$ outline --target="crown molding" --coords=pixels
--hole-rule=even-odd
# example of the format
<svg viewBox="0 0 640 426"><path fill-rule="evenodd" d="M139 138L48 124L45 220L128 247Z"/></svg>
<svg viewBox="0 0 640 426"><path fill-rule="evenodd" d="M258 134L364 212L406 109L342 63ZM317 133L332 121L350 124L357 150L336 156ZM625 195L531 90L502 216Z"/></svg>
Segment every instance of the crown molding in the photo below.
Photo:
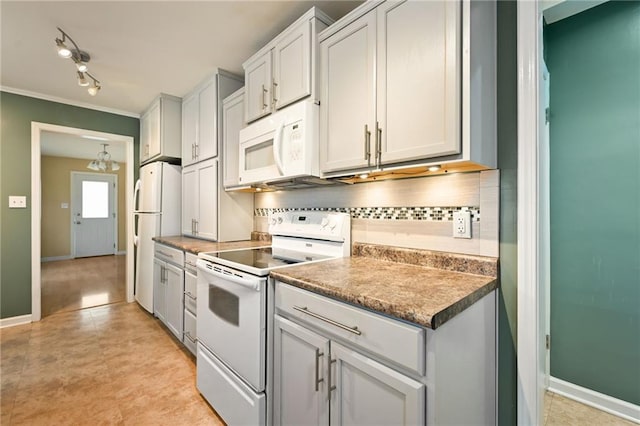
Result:
<svg viewBox="0 0 640 426"><path fill-rule="evenodd" d="M99 106L87 103L70 100L54 96L47 95L40 93L4 86L0 86L0 91L25 96L50 101L73 106L109 113L135 118L140 118L140 114L138 113L111 108Z"/></svg>

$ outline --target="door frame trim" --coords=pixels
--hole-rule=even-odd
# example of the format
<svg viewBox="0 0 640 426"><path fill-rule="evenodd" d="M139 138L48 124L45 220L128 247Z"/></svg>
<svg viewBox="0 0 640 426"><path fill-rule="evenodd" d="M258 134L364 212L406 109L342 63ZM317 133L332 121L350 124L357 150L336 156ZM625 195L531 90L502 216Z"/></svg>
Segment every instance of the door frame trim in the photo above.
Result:
<svg viewBox="0 0 640 426"><path fill-rule="evenodd" d="M76 135L85 135L99 137L105 137L115 141L124 142L126 146L126 192L125 196L126 208L126 299L128 303L133 301L134 250L133 245L133 208L132 204L134 183L134 137L109 133L32 121L31 126L31 197L32 201L31 212L31 318L33 322L41 320L41 267L40 263L41 253L41 131L47 131L58 132Z"/></svg>
<svg viewBox="0 0 640 426"><path fill-rule="evenodd" d="M70 174L70 205L69 205L71 213L70 218L70 238L71 258L77 258L76 247L76 243L75 239L76 235L76 227L74 225L73 207L74 203L74 178L77 176L112 176L115 184L113 198L114 203L113 207L115 211L113 235L114 239L113 256L118 252L118 226L119 222L118 205L118 175L114 173L103 173L87 172L71 171Z"/></svg>

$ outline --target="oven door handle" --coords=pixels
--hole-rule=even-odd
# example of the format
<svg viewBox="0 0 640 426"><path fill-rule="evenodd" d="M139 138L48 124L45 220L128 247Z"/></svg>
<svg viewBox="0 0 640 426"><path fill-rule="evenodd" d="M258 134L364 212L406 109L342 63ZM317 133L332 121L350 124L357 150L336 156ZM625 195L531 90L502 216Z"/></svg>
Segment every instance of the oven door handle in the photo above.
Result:
<svg viewBox="0 0 640 426"><path fill-rule="evenodd" d="M257 277L245 278L235 275L223 273L217 271L209 268L204 268L205 273L212 275L216 277L245 287L256 291L260 290L261 286L260 284L261 280Z"/></svg>

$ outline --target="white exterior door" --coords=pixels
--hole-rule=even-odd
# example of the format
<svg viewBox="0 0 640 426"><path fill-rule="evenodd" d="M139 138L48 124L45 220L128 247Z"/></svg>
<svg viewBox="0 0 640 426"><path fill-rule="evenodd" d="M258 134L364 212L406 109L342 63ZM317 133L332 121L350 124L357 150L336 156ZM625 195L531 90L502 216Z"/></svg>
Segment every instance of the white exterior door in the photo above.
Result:
<svg viewBox="0 0 640 426"><path fill-rule="evenodd" d="M329 340L299 325L276 315L275 321L274 364L274 425L329 425L329 405L327 399L328 386L326 373L329 354Z"/></svg>
<svg viewBox="0 0 640 426"><path fill-rule="evenodd" d="M116 251L116 207L117 176L109 174L100 174L72 172L72 257L84 257L106 255L113 255Z"/></svg>

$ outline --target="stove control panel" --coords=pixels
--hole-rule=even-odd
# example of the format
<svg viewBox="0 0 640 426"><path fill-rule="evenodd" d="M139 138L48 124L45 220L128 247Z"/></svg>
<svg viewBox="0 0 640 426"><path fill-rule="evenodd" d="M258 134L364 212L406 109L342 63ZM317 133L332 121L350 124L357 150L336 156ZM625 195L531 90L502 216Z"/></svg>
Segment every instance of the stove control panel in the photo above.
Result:
<svg viewBox="0 0 640 426"><path fill-rule="evenodd" d="M309 238L332 241L338 241L342 242L350 239L351 226L350 221L350 215L346 213L319 211L292 211L273 213L269 219L269 231L270 235Z"/></svg>

